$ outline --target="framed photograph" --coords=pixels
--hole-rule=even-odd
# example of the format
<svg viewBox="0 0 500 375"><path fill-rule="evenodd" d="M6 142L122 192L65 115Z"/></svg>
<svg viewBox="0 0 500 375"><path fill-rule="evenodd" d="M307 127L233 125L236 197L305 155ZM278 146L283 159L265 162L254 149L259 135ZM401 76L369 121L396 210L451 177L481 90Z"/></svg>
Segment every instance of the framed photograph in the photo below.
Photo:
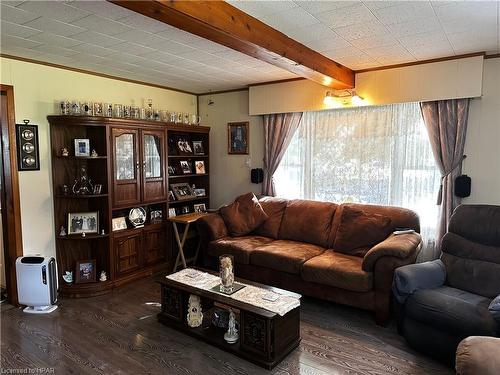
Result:
<svg viewBox="0 0 500 375"><path fill-rule="evenodd" d="M196 197L202 197L206 195L205 189L203 188L196 188L198 189L194 189L194 193Z"/></svg>
<svg viewBox="0 0 500 375"><path fill-rule="evenodd" d="M249 154L249 122L236 122L234 123L228 123L228 154Z"/></svg>
<svg viewBox="0 0 500 375"><path fill-rule="evenodd" d="M204 174L206 173L205 168L204 161L196 161L194 162L195 166L195 173L198 174Z"/></svg>
<svg viewBox="0 0 500 375"><path fill-rule="evenodd" d="M171 201L175 201L176 199L174 195L172 190L169 190L168 195L168 200Z"/></svg>
<svg viewBox="0 0 500 375"><path fill-rule="evenodd" d="M189 206L183 206L181 209L182 214L186 214L190 212L190 210Z"/></svg>
<svg viewBox="0 0 500 375"><path fill-rule="evenodd" d="M99 229L99 215L98 211L94 212L72 213L68 213L68 234L80 234L84 233L89 234L94 233L98 233Z"/></svg>
<svg viewBox="0 0 500 375"><path fill-rule="evenodd" d="M179 183L177 184L171 184L170 186L176 199L178 200L182 200L194 198L196 197L193 192L192 189L188 183Z"/></svg>
<svg viewBox="0 0 500 375"><path fill-rule="evenodd" d="M127 229L126 217L118 217L112 219L112 231L117 231Z"/></svg>
<svg viewBox="0 0 500 375"><path fill-rule="evenodd" d="M160 210L152 210L150 213L150 220L152 223L156 223L161 222L163 218L162 215L162 211Z"/></svg>
<svg viewBox="0 0 500 375"><path fill-rule="evenodd" d="M176 212L175 208L169 208L168 215L168 217L173 217L177 216L176 213Z"/></svg>
<svg viewBox="0 0 500 375"><path fill-rule="evenodd" d="M205 203L200 203L202 204L194 204L194 212L202 213L200 212L206 212L206 207Z"/></svg>
<svg viewBox="0 0 500 375"><path fill-rule="evenodd" d="M74 142L75 150L74 154L78 157L89 157L90 155L90 144L89 139L75 139Z"/></svg>
<svg viewBox="0 0 500 375"><path fill-rule="evenodd" d="M102 190L102 184L95 184L93 190L93 194L96 195L100 195Z"/></svg>
<svg viewBox="0 0 500 375"><path fill-rule="evenodd" d="M190 162L185 160L181 160L180 162L180 166L183 173L186 174L191 174L192 172Z"/></svg>
<svg viewBox="0 0 500 375"><path fill-rule="evenodd" d="M188 136L183 135L179 135L175 137L175 143L178 155L192 155L193 153L192 147L189 139Z"/></svg>
<svg viewBox="0 0 500 375"><path fill-rule="evenodd" d="M196 155L205 155L203 144L203 141L194 141L192 142L193 146L193 154Z"/></svg>
<svg viewBox="0 0 500 375"><path fill-rule="evenodd" d="M88 260L76 261L75 283L85 283L96 282L96 259L91 259L93 260Z"/></svg>
<svg viewBox="0 0 500 375"><path fill-rule="evenodd" d="M171 175L175 175L176 173L174 166L170 165L168 167L168 174Z"/></svg>

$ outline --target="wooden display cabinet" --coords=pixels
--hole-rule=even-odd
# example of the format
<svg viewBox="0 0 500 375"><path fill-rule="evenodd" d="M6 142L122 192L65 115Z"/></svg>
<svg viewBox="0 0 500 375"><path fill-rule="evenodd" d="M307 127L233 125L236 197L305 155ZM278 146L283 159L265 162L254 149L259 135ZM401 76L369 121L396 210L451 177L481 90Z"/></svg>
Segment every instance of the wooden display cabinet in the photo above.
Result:
<svg viewBox="0 0 500 375"><path fill-rule="evenodd" d="M178 251L174 244L171 226L167 221L169 208L188 205L191 213L195 203L204 203L209 207L209 127L189 126L152 121L80 116L48 116L50 126L56 247L59 277L59 291L62 295L72 297L84 297L102 294L127 282L172 268ZM95 234L59 236L61 226L68 230L68 213L88 212L99 211L99 231ZM75 271L76 260L96 259L97 281L102 270L108 274L108 281L79 284L68 284L61 278L65 271ZM167 141L180 135L186 136L192 141L202 141L205 155L170 155L167 150ZM79 176L81 167L86 167L88 176L94 184L103 185L100 194L78 195L63 193L62 186L67 185L70 189L74 181ZM205 189L206 195L183 201L167 201L170 183L185 182ZM112 218L128 216L129 209L142 206L147 212L147 220L142 228L135 228L129 223L127 229L112 232ZM204 160L206 174L169 175L166 168L176 160ZM76 138L90 139L90 149L96 149L98 157L78 157L74 155L74 142ZM156 210L162 211L162 219L151 221L150 213ZM69 156L62 156L61 148L68 148Z"/></svg>

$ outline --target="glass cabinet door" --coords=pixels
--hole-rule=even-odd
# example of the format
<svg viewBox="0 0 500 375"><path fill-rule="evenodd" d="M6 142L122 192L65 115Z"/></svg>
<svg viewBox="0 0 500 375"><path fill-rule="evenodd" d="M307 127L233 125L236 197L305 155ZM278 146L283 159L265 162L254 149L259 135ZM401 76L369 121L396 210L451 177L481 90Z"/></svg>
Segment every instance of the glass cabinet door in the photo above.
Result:
<svg viewBox="0 0 500 375"><path fill-rule="evenodd" d="M146 179L153 178L162 178L162 163L161 159L162 147L162 140L159 136L152 134L144 134L143 139L143 156L144 176Z"/></svg>
<svg viewBox="0 0 500 375"><path fill-rule="evenodd" d="M131 180L136 179L136 165L135 157L136 159L135 150L135 134L129 133L125 133L115 137L115 166L116 180Z"/></svg>

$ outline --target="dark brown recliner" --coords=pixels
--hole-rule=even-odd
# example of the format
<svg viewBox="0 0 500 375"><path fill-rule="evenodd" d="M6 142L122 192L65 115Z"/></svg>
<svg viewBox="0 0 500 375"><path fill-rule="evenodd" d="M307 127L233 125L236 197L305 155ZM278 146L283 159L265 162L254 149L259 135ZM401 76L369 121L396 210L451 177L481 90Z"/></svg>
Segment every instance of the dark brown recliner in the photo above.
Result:
<svg viewBox="0 0 500 375"><path fill-rule="evenodd" d="M204 257L204 267L217 268L217 256L224 254L233 254L236 265L236 276L298 292L302 294L374 311L378 324L384 324L389 316L392 280L394 269L402 265L414 263L420 249L419 220L417 215L411 210L395 207L354 204L346 204L338 205L333 203L302 200L287 200L278 198L264 197L259 200L268 217L266 221L252 233L236 237L230 236L223 218L218 214L209 215L198 220L197 224L202 240L202 253ZM338 241L343 211L348 213L349 209L361 211L375 218L382 217L388 220L388 231L376 245L360 249L356 255L348 254L339 251L334 246ZM390 234L397 227L413 228L417 232L396 236ZM358 236L365 236L366 232L361 231ZM354 242L358 234L354 230Z"/></svg>
<svg viewBox="0 0 500 375"><path fill-rule="evenodd" d="M462 205L457 207L451 218L448 231L443 238L441 259L429 262L401 267L395 271L394 290L396 299L401 303L399 323L399 329L411 346L434 357L452 364L459 341L469 336L498 336L500 332L500 206L482 205Z"/></svg>

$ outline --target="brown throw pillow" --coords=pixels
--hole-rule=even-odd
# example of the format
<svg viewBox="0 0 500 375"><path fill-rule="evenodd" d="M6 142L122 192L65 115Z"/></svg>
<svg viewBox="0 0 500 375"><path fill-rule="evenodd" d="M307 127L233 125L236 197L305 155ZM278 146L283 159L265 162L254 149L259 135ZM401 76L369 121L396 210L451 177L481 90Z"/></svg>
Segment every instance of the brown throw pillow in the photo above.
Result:
<svg viewBox="0 0 500 375"><path fill-rule="evenodd" d="M363 256L374 245L383 241L388 237L392 230L390 217L379 214L370 214L358 209L352 208L348 206L344 206L341 215L341 221L335 239L333 247L334 251L340 252L352 255Z"/></svg>
<svg viewBox="0 0 500 375"><path fill-rule="evenodd" d="M260 226L268 217L262 208L258 200L253 193L248 193L238 197L232 204L231 204L220 209L220 213L229 231L232 236L242 236L251 232Z"/></svg>

